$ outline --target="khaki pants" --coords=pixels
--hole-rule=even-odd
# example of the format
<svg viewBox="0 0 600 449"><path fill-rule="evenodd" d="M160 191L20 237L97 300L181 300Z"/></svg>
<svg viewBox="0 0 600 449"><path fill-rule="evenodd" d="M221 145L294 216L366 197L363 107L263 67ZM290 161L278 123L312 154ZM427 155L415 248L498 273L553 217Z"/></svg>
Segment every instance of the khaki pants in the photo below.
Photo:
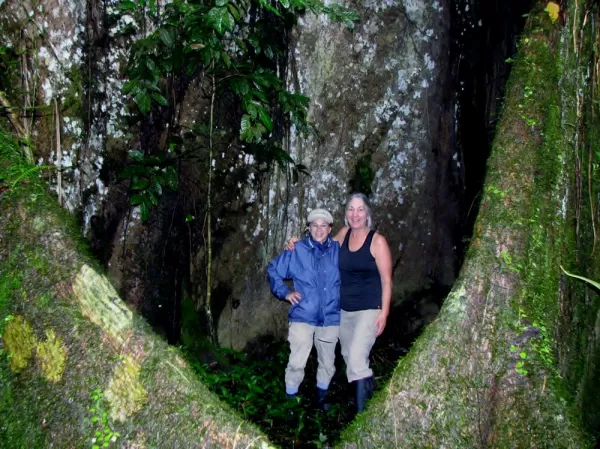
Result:
<svg viewBox="0 0 600 449"><path fill-rule="evenodd" d="M377 328L374 324L381 311L376 309L351 312L341 310L340 333L341 352L346 364L346 372L349 383L360 379L371 377L373 373L369 366L369 357L370 351L377 337Z"/></svg>
<svg viewBox="0 0 600 449"><path fill-rule="evenodd" d="M335 372L335 350L339 336L339 326L313 326L308 324L295 322L290 322L288 340L290 344L290 355L288 364L285 373L286 394L296 394L301 383L304 377L304 370L314 342L318 354L317 387L323 389L327 389L332 378Z"/></svg>

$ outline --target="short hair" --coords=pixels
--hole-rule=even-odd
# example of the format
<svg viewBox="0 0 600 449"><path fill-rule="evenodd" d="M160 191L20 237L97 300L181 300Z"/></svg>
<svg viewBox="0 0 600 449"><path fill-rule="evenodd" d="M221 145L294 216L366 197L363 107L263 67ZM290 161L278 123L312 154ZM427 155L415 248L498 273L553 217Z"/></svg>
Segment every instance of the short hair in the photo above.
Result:
<svg viewBox="0 0 600 449"><path fill-rule="evenodd" d="M357 198L363 201L367 215L367 227L371 230L373 226L372 213L369 200L365 194L361 193L352 193L348 198L346 202L345 212L349 211L348 210L349 204L352 200ZM346 214L344 214L344 222L347 227L350 227L346 217Z"/></svg>

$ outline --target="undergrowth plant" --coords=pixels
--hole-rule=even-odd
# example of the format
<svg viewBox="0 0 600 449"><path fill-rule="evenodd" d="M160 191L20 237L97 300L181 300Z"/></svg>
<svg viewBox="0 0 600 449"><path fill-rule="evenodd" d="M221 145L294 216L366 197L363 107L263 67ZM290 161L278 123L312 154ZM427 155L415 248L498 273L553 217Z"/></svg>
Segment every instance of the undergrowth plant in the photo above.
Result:
<svg viewBox="0 0 600 449"><path fill-rule="evenodd" d="M316 376L317 362L315 353L309 358L305 371L305 378L300 387L299 395L291 400L285 393L284 375L289 355L289 346L283 342L272 342L260 357L253 356L229 349L223 348L215 350L213 362L202 362L193 356L198 352L184 348L187 359L206 385L222 400L238 411L244 418L257 424L269 435L269 439L282 447L307 448L320 448L331 447L339 437L341 430L353 419L355 411L348 401L354 398L354 387L348 385L344 370L340 360L329 388L327 411L321 411L318 406L316 395ZM390 375L395 365L394 361L386 361L381 351L373 360L374 369L383 375L380 381Z"/></svg>
<svg viewBox="0 0 600 449"><path fill-rule="evenodd" d="M116 442L120 435L119 433L114 431L110 425L108 412L105 408L103 401L104 401L104 394L101 389L97 388L91 393L92 405L89 410L90 416L90 420L93 426L94 432L90 440L90 449L99 449L112 446Z"/></svg>
<svg viewBox="0 0 600 449"><path fill-rule="evenodd" d="M283 376L287 362L288 352L286 345L273 346L276 351L265 359L255 360L239 352L223 348L217 351L217 361L209 363L192 362L192 366L208 387L218 395L220 399L236 409L244 418L257 424L265 430L271 440L283 447L315 447L315 442L327 441L325 426L326 417L316 409L309 394L301 395L292 399L286 398ZM330 415L333 420L338 417L334 410Z"/></svg>

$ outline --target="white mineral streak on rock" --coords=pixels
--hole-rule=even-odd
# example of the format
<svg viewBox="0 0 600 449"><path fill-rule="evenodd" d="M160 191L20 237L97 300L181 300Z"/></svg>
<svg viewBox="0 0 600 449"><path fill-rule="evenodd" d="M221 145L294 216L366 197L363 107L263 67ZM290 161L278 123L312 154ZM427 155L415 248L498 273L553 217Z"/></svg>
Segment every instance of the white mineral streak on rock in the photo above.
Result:
<svg viewBox="0 0 600 449"><path fill-rule="evenodd" d="M316 125L323 140L312 137L305 139L292 135L288 147L292 157L307 166L311 176L300 189L279 183L272 189L291 190L277 198L292 198L286 209L290 230L300 229L302 213L312 207L329 204L336 217L343 217L343 204L349 180L354 170L355 157L365 150L365 146L374 134L381 133L375 148L369 148L380 165L374 167L373 198L375 206L380 203L403 204L407 189L418 191L425 178L425 149L431 144L425 111L431 86L436 77L438 68L434 59L436 42L439 38L439 15L443 9L438 1L407 0L401 3L385 0L365 0L357 11L363 19L351 34L342 27L307 14L299 23L292 50L295 70L288 78L288 86L311 98L309 117ZM385 16L393 13L409 19L383 26ZM279 217L286 206L269 202L279 213L271 213L270 217ZM303 211L298 211L295 204L302 205Z"/></svg>

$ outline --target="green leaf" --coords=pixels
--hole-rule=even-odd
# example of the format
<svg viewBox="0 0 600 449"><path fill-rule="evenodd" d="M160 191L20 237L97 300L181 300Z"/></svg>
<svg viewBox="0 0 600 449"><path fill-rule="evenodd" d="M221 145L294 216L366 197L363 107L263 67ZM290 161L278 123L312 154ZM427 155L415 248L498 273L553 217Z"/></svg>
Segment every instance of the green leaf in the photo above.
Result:
<svg viewBox="0 0 600 449"><path fill-rule="evenodd" d="M261 100L262 102L267 103L268 103L268 100L266 95L264 91L263 90L253 89L252 88L251 92L253 96Z"/></svg>
<svg viewBox="0 0 600 449"><path fill-rule="evenodd" d="M275 8L270 4L270 0L259 0L260 5L264 8L278 16L281 16L281 13Z"/></svg>
<svg viewBox="0 0 600 449"><path fill-rule="evenodd" d="M239 22L242 16L242 15L234 3L228 3L227 6L229 11L232 15L236 22Z"/></svg>
<svg viewBox="0 0 600 449"><path fill-rule="evenodd" d="M144 160L144 155L141 151L137 150L130 150L128 153L131 158L136 161L140 162Z"/></svg>
<svg viewBox="0 0 600 449"><path fill-rule="evenodd" d="M235 41L237 45L240 49L242 52L246 53L248 50L246 43L244 40L237 38L236 37Z"/></svg>
<svg viewBox="0 0 600 449"><path fill-rule="evenodd" d="M202 58L204 66L209 66L212 58L212 51L208 48L202 52Z"/></svg>
<svg viewBox="0 0 600 449"><path fill-rule="evenodd" d="M259 111L260 119L261 121L265 126L268 131L271 132L273 127L272 121L270 115L265 109L261 107L258 111Z"/></svg>
<svg viewBox="0 0 600 449"><path fill-rule="evenodd" d="M245 78L239 77L235 77L230 80L230 85L235 94L245 95L249 93L250 91L250 86L247 79Z"/></svg>
<svg viewBox="0 0 600 449"><path fill-rule="evenodd" d="M279 3L286 9L288 9L290 5L289 0L279 0Z"/></svg>
<svg viewBox="0 0 600 449"><path fill-rule="evenodd" d="M252 132L256 141L259 142L264 134L266 133L266 129L265 128L261 123L257 123L256 126L253 127Z"/></svg>
<svg viewBox="0 0 600 449"><path fill-rule="evenodd" d="M272 60L274 57L274 55L271 46L266 46L263 50L264 54L270 59Z"/></svg>
<svg viewBox="0 0 600 449"><path fill-rule="evenodd" d="M153 180L151 184L151 188L153 192L155 192L158 196L162 195L162 187L161 183L155 180Z"/></svg>
<svg viewBox="0 0 600 449"><path fill-rule="evenodd" d="M258 115L258 108L261 107L259 103L253 102L251 102L246 104L246 110L252 120L256 120L256 119Z"/></svg>
<svg viewBox="0 0 600 449"><path fill-rule="evenodd" d="M127 81L123 86L123 90L122 88L124 94L128 94L132 92L134 88L138 86L138 84L137 80L129 80L131 81Z"/></svg>
<svg viewBox="0 0 600 449"><path fill-rule="evenodd" d="M145 92L139 92L134 98L135 103L137 104L141 112L145 115L150 111L151 107L151 97Z"/></svg>
<svg viewBox="0 0 600 449"><path fill-rule="evenodd" d="M145 58L145 64L148 69L152 72L155 72L156 70L156 65L154 61L150 58Z"/></svg>
<svg viewBox="0 0 600 449"><path fill-rule="evenodd" d="M226 31L233 31L235 24L234 18L233 17L226 7L213 7L208 13L206 17L208 22L210 26L216 30L219 34L223 34Z"/></svg>
<svg viewBox="0 0 600 449"><path fill-rule="evenodd" d="M130 199L130 204L135 206L141 204L143 201L143 196L138 194L134 194Z"/></svg>
<svg viewBox="0 0 600 449"><path fill-rule="evenodd" d="M355 27L355 23L352 20L348 19L344 18L346 19L343 19L343 23L345 27L349 30L353 31Z"/></svg>
<svg viewBox="0 0 600 449"><path fill-rule="evenodd" d="M252 35L248 36L247 41L253 47L258 50L260 50L260 40L257 34L250 34Z"/></svg>
<svg viewBox="0 0 600 449"><path fill-rule="evenodd" d="M164 174L164 183L163 185L169 188L174 191L177 190L178 184L178 175L176 169L172 166L170 166L166 168L166 172Z"/></svg>
<svg viewBox="0 0 600 449"><path fill-rule="evenodd" d="M135 175L132 179L131 188L134 190L142 190L146 189L149 185L149 181L145 178L141 178Z"/></svg>
<svg viewBox="0 0 600 449"><path fill-rule="evenodd" d="M127 10L136 9L137 6L136 3L130 0L123 0L117 4L119 9L124 11Z"/></svg>
<svg viewBox="0 0 600 449"><path fill-rule="evenodd" d="M527 358L527 354L525 352L521 352L519 355L519 356L521 359L525 359Z"/></svg>
<svg viewBox="0 0 600 449"><path fill-rule="evenodd" d="M250 117L246 114L245 113L242 117L240 124L240 136L243 140L250 141L252 140L252 130Z"/></svg>
<svg viewBox="0 0 600 449"><path fill-rule="evenodd" d="M158 198L150 191L146 191L147 197L148 195L149 200L153 206L157 206L158 204Z"/></svg>
<svg viewBox="0 0 600 449"><path fill-rule="evenodd" d="M267 78L262 75L258 74L254 74L253 76L252 74L252 79L255 83L258 88L263 87L270 87L273 85L272 84Z"/></svg>
<svg viewBox="0 0 600 449"><path fill-rule="evenodd" d="M231 67L231 60L229 56L226 52L222 52L221 55L221 56L226 67L229 68Z"/></svg>
<svg viewBox="0 0 600 449"><path fill-rule="evenodd" d="M142 203L140 205L141 220L144 222L149 218L149 214L151 209L151 204L148 198L144 196Z"/></svg>
<svg viewBox="0 0 600 449"><path fill-rule="evenodd" d="M160 28L158 32L159 32L159 37L162 42L167 48L171 49L173 47L174 41L173 29Z"/></svg>
<svg viewBox="0 0 600 449"><path fill-rule="evenodd" d="M166 98L161 94L153 92L151 95L152 99L154 99L156 102L162 106L168 106L168 102Z"/></svg>
<svg viewBox="0 0 600 449"><path fill-rule="evenodd" d="M216 6L220 7L225 6L228 2L228 0L216 0L215 3Z"/></svg>

